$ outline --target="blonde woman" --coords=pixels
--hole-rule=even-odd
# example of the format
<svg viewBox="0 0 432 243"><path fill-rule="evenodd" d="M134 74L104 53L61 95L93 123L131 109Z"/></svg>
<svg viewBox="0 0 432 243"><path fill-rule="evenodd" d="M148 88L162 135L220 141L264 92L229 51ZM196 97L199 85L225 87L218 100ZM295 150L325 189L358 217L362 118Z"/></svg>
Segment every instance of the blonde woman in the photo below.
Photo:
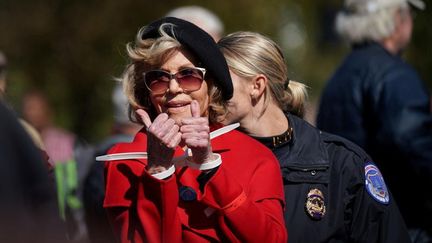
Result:
<svg viewBox="0 0 432 243"><path fill-rule="evenodd" d="M378 169L361 149L350 142L339 137L319 131L302 119L306 94L305 85L288 79L284 58L278 45L267 37L254 32L236 32L221 39L218 43L226 59L231 72L234 88L233 98L228 102L228 110L224 124L240 122L240 129L272 150L279 160L282 171L286 199L285 220L291 242L409 242L408 234L395 202L390 194Z"/></svg>

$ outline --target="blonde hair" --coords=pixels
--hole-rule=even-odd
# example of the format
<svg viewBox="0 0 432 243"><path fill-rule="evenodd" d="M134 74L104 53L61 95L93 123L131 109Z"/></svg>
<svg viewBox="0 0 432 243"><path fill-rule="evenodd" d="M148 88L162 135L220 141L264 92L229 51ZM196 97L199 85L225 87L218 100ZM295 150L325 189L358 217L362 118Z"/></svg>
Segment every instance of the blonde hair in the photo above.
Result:
<svg viewBox="0 0 432 243"><path fill-rule="evenodd" d="M123 84L123 89L129 101L129 117L132 122L140 122L136 115L135 110L139 108L143 109L147 111L152 120L158 115L150 100L150 93L144 84L143 73L152 69L158 68L170 57L176 52L183 48L180 42L175 38L175 34L173 29L174 25L170 23L166 23L161 25L159 29L160 37L147 39L142 39L143 32L146 30L146 27L141 28L137 33L135 43L128 43L126 47L130 62L126 67L120 80ZM212 77L206 74L205 79L209 88L208 93L210 97L209 114L210 123L216 122L216 118L226 113L226 102L222 98L221 92L213 83Z"/></svg>
<svg viewBox="0 0 432 243"><path fill-rule="evenodd" d="M342 11L336 16L335 27L338 34L351 43L359 43L369 41L375 41L377 42L391 35L394 31L396 26L395 17L396 12L401 9L405 9L409 7L407 3L403 1L403 3L386 7L372 11L361 11L355 10L356 6L352 6L353 10L349 11L350 5L347 11ZM352 5L357 2L354 1Z"/></svg>
<svg viewBox="0 0 432 243"><path fill-rule="evenodd" d="M252 32L235 32L221 39L218 43L231 71L237 75L245 79L250 80L255 76L259 74L265 75L269 81L267 85L264 98L265 102L263 112L268 105L271 99L285 112L289 112L298 116L303 117L305 109L305 103L307 96L306 87L304 84L294 81L288 79L288 72L282 52L279 46L269 38L258 33Z"/></svg>

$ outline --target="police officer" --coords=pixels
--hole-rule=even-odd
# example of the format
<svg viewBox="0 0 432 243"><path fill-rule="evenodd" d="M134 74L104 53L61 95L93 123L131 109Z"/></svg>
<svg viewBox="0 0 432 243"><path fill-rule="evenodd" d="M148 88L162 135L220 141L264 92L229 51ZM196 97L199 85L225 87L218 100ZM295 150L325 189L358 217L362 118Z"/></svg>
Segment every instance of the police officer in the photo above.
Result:
<svg viewBox="0 0 432 243"><path fill-rule="evenodd" d="M303 115L306 90L304 85L287 79L287 70L281 50L273 41L259 34L250 32L236 32L221 39L218 43L227 60L231 72L235 94L230 101L224 123L239 122L242 130L270 148L277 157L281 165L286 199L285 218L289 242L410 242L405 224L378 168L364 151L352 143L340 137L322 132L298 117Z"/></svg>

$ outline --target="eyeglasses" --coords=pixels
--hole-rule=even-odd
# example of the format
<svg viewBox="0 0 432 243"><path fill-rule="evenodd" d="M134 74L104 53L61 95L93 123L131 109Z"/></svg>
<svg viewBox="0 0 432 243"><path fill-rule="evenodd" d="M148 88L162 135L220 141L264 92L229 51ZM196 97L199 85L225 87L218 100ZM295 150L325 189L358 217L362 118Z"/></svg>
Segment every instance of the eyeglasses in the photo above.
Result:
<svg viewBox="0 0 432 243"><path fill-rule="evenodd" d="M181 88L186 92L191 92L200 89L202 83L206 72L206 68L194 67L186 68L181 70L174 74L161 70L153 70L143 73L144 78L144 82L147 88L154 94L162 94L166 92L169 88L169 84L171 79L175 79Z"/></svg>

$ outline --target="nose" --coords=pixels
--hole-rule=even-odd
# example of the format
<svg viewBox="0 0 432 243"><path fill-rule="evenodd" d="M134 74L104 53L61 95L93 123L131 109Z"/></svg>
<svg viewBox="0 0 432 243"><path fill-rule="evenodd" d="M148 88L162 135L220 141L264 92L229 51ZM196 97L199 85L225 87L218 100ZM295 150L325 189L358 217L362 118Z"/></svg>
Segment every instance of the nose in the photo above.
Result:
<svg viewBox="0 0 432 243"><path fill-rule="evenodd" d="M169 86L168 91L169 93L174 94L183 92L183 90L180 86L180 85L177 80L176 80L174 76L172 76L169 82Z"/></svg>

